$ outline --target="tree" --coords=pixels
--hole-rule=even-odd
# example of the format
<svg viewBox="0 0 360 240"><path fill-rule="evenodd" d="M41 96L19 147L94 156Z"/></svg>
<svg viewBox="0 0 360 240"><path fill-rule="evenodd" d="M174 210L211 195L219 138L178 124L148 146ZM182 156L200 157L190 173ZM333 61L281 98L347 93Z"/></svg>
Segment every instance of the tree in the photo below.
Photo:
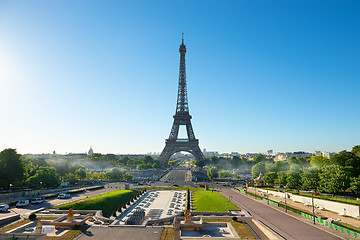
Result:
<svg viewBox="0 0 360 240"><path fill-rule="evenodd" d="M277 182L281 185L285 186L287 183L287 175L285 171L281 171L277 173L279 174L278 175Z"/></svg>
<svg viewBox="0 0 360 240"><path fill-rule="evenodd" d="M355 155L354 154L353 152L343 151L342 151L337 154L334 155L330 160L330 161L332 164L336 164L345 167L352 167L351 171L349 171L350 177L356 177L360 175L360 158ZM355 147L354 152L356 153L357 151L357 147Z"/></svg>
<svg viewBox="0 0 360 240"><path fill-rule="evenodd" d="M106 172L106 175L109 180L111 180L118 181L123 180L124 175L122 171L121 171L117 168L112 168L110 171Z"/></svg>
<svg viewBox="0 0 360 240"><path fill-rule="evenodd" d="M289 170L286 175L287 175L286 180L287 181L286 186L289 188L294 188L299 189L301 186L302 185L301 180L301 175L300 175L302 172L301 166L298 164L292 164L290 168L290 172Z"/></svg>
<svg viewBox="0 0 360 240"><path fill-rule="evenodd" d="M131 173L127 172L126 172L124 176L124 180L128 181L129 180L133 180L133 176L129 174Z"/></svg>
<svg viewBox="0 0 360 240"><path fill-rule="evenodd" d="M0 187L3 188L8 188L10 184L19 184L26 179L26 172L25 165L21 158L21 155L17 153L15 149L8 148L0 152Z"/></svg>
<svg viewBox="0 0 360 240"><path fill-rule="evenodd" d="M263 162L259 162L253 166L251 170L252 176L253 179L259 176L260 173L265 174L266 172L266 164Z"/></svg>
<svg viewBox="0 0 360 240"><path fill-rule="evenodd" d="M302 188L305 189L315 189L315 192L319 186L319 182L320 180L319 176L320 170L317 165L316 167L309 168L304 170L302 174L301 172L301 176Z"/></svg>
<svg viewBox="0 0 360 240"><path fill-rule="evenodd" d="M294 188L298 189L300 188L302 184L301 183L301 179L300 172L292 171L291 170L287 173L286 182L287 180L286 187L290 188Z"/></svg>
<svg viewBox="0 0 360 240"><path fill-rule="evenodd" d="M274 184L277 177L277 173L275 172L269 172L265 174L264 173L263 179L266 184Z"/></svg>
<svg viewBox="0 0 360 240"><path fill-rule="evenodd" d="M355 146L353 147L351 152L352 152L353 155L360 158L360 145Z"/></svg>
<svg viewBox="0 0 360 240"><path fill-rule="evenodd" d="M75 171L75 174L77 178L81 179L81 180L86 178L86 172L83 168L79 168L79 169Z"/></svg>
<svg viewBox="0 0 360 240"><path fill-rule="evenodd" d="M356 177L352 177L350 180L350 186L348 190L352 192L354 192L358 195L360 191L360 176Z"/></svg>
<svg viewBox="0 0 360 240"><path fill-rule="evenodd" d="M219 174L218 173L218 169L215 167L210 167L212 168L208 168L207 173L207 175L211 181L212 180L218 178Z"/></svg>
<svg viewBox="0 0 360 240"><path fill-rule="evenodd" d="M326 157L320 156L312 156L310 159L310 163L313 168L320 169L328 162L328 159Z"/></svg>
<svg viewBox="0 0 360 240"><path fill-rule="evenodd" d="M260 154L256 156L255 156L253 160L253 161L256 165L258 163L267 161L266 157L264 155Z"/></svg>
<svg viewBox="0 0 360 240"><path fill-rule="evenodd" d="M234 176L234 174L228 170L223 170L219 171L219 179L229 178L233 178Z"/></svg>
<svg viewBox="0 0 360 240"><path fill-rule="evenodd" d="M322 169L321 173L319 174L320 182L320 187L323 191L334 194L335 193L345 190L350 187L349 183L349 179L347 175L346 167L341 166L334 164L330 165L325 165Z"/></svg>
<svg viewBox="0 0 360 240"><path fill-rule="evenodd" d="M36 174L28 179L29 182L35 185L40 185L40 183L41 181L44 186L54 186L59 185L60 181L57 173L55 168L51 167L40 167Z"/></svg>
<svg viewBox="0 0 360 240"><path fill-rule="evenodd" d="M288 171L290 169L290 165L285 161L278 161L274 163L273 166L274 170L276 170L276 172L283 171Z"/></svg>

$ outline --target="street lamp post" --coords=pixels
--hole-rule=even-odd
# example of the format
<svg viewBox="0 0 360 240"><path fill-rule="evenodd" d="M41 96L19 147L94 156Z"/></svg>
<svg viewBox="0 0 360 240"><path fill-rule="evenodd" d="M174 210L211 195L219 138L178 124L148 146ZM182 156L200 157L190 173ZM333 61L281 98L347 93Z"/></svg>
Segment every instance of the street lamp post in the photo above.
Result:
<svg viewBox="0 0 360 240"><path fill-rule="evenodd" d="M358 197L357 199L358 204L358 208L359 214L358 219L360 219L360 205L359 201L360 199Z"/></svg>
<svg viewBox="0 0 360 240"><path fill-rule="evenodd" d="M287 213L287 198L286 191L286 187L284 188L285 202L285 210Z"/></svg>
<svg viewBox="0 0 360 240"><path fill-rule="evenodd" d="M254 198L256 199L256 186L254 184L255 192Z"/></svg>
<svg viewBox="0 0 360 240"><path fill-rule="evenodd" d="M9 187L9 204L10 206L11 198L11 190L12 184L10 184Z"/></svg>
<svg viewBox="0 0 360 240"><path fill-rule="evenodd" d="M314 204L314 197L313 196L314 192L312 190L312 202L313 216L313 224L315 224L315 217Z"/></svg>
<svg viewBox="0 0 360 240"><path fill-rule="evenodd" d="M42 182L40 182L40 190L38 195L40 195L42 188Z"/></svg>
<svg viewBox="0 0 360 240"><path fill-rule="evenodd" d="M267 191L267 203L269 206L269 199L268 188Z"/></svg>

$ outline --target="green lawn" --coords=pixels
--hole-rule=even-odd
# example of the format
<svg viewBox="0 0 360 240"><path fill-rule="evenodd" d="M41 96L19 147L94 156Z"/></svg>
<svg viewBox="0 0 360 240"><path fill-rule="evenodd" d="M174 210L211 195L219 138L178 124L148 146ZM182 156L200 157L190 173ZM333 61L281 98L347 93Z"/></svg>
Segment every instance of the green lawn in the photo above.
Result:
<svg viewBox="0 0 360 240"><path fill-rule="evenodd" d="M227 212L228 210L232 210L239 209L236 205L232 203L225 197L216 191L194 191L192 194L192 198L194 211L198 211L203 212L201 211L218 212Z"/></svg>
<svg viewBox="0 0 360 240"><path fill-rule="evenodd" d="M72 208L75 210L102 210L103 216L109 217L112 213L125 203L126 203L138 192L135 190L118 190L94 196L78 201L66 204L58 205L54 207L62 210L66 210Z"/></svg>

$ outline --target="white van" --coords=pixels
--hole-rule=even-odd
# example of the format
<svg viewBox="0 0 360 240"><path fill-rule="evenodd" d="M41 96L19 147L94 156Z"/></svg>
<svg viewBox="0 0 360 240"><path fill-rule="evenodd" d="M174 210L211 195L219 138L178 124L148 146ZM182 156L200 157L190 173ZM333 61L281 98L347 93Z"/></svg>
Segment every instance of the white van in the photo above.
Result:
<svg viewBox="0 0 360 240"><path fill-rule="evenodd" d="M16 205L16 207L24 207L29 205L30 204L29 200L20 200Z"/></svg>
<svg viewBox="0 0 360 240"><path fill-rule="evenodd" d="M36 204L43 203L44 200L41 198L34 198L31 200L31 204Z"/></svg>

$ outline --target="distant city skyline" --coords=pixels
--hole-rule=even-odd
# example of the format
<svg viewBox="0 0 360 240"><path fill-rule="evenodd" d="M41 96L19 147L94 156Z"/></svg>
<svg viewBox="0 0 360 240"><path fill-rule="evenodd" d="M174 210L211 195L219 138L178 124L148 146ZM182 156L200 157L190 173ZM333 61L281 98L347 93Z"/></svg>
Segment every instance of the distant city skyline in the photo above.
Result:
<svg viewBox="0 0 360 240"><path fill-rule="evenodd" d="M222 152L265 152L272 148L275 152L316 151L339 152L360 144L359 113L358 109L360 82L360 31L360 1L316 1L312 2L280 1L230 1L225 4L219 1L99 1L20 1L0 0L0 149L15 148L21 153L74 153L88 151L91 145L98 153L130 154L154 152L161 152L169 135L175 111L179 68L179 47L183 31L187 49L186 62L189 106L193 127L201 149Z"/></svg>

